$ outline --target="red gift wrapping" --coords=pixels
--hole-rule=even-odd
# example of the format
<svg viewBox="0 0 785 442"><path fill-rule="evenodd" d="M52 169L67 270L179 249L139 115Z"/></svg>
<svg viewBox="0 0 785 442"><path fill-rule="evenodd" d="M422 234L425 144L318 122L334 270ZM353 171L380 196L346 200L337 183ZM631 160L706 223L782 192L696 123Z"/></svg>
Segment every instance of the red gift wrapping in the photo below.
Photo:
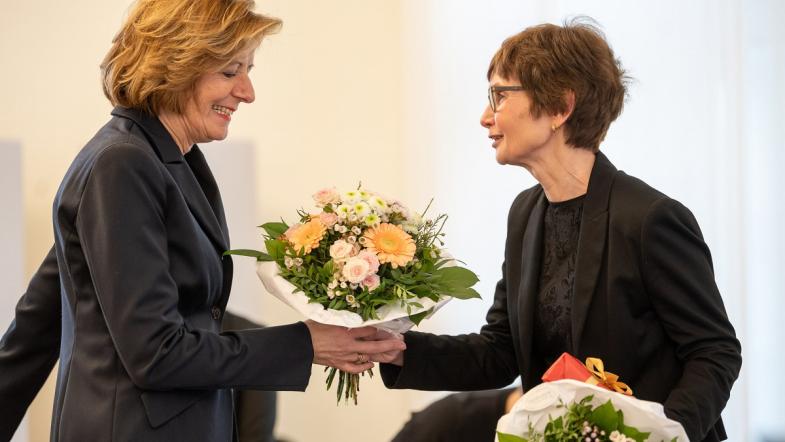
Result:
<svg viewBox="0 0 785 442"><path fill-rule="evenodd" d="M571 355L565 352L560 356L542 376L543 382L549 382L564 379L572 379L596 385L606 389L628 395L632 395L632 390L625 384L618 381L618 377L612 373L604 371L602 361L596 358L587 358L586 366ZM592 367L591 371L588 367Z"/></svg>
<svg viewBox="0 0 785 442"><path fill-rule="evenodd" d="M583 363L571 355L565 352L558 358L542 376L543 382L549 382L564 379L574 379L582 382L586 382L593 377L593 376Z"/></svg>

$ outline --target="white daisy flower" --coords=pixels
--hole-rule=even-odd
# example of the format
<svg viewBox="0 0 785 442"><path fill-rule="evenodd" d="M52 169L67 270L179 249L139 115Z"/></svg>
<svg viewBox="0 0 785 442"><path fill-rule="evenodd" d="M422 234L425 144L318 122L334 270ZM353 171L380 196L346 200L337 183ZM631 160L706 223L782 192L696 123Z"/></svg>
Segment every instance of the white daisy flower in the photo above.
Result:
<svg viewBox="0 0 785 442"><path fill-rule="evenodd" d="M378 213L385 213L389 211L390 207L385 200L378 196L372 196L369 201L369 205Z"/></svg>
<svg viewBox="0 0 785 442"><path fill-rule="evenodd" d="M360 192L352 190L353 191L348 191L341 194L341 200L345 203L353 203L359 201L361 198Z"/></svg>
<svg viewBox="0 0 785 442"><path fill-rule="evenodd" d="M341 218L345 219L351 216L352 212L352 206L347 204L341 204L335 209L335 213Z"/></svg>
<svg viewBox="0 0 785 442"><path fill-rule="evenodd" d="M367 203L363 202L356 202L352 207L353 210L355 215L359 217L363 217L371 213L371 208Z"/></svg>
<svg viewBox="0 0 785 442"><path fill-rule="evenodd" d="M381 223L381 218L377 215L378 214L372 213L368 215L363 219L364 224L369 227L377 225Z"/></svg>

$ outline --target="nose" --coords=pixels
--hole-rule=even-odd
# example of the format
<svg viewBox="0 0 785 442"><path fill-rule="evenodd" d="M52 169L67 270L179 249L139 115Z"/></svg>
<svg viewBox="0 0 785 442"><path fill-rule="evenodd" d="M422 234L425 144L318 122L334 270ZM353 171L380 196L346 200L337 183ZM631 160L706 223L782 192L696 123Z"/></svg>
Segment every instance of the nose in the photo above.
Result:
<svg viewBox="0 0 785 442"><path fill-rule="evenodd" d="M491 106L487 104L481 116L480 123L483 127L487 129L491 127L495 122L495 117L493 112L490 107Z"/></svg>
<svg viewBox="0 0 785 442"><path fill-rule="evenodd" d="M255 99L255 93L254 88L252 82L250 78L247 74L237 75L238 81L233 90L233 95L242 101L246 103L252 103Z"/></svg>

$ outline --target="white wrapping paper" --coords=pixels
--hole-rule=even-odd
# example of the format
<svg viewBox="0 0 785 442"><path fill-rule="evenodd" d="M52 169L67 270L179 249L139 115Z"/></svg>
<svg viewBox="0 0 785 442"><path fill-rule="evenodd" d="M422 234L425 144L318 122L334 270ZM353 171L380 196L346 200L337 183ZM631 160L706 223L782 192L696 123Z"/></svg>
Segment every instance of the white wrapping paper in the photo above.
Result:
<svg viewBox="0 0 785 442"><path fill-rule="evenodd" d="M324 308L321 304L309 302L309 298L288 281L279 275L278 266L275 262L257 262L257 273L267 291L309 319L320 323L354 328L364 326L373 326L394 333L404 333L415 325L407 316L434 308L426 318L431 316L448 301L453 298L444 296L437 302L427 298L421 298L417 300L424 307L420 308L412 307L410 313L398 304L387 305L377 309L378 319L363 321L361 315L348 311L342 311Z"/></svg>
<svg viewBox="0 0 785 442"><path fill-rule="evenodd" d="M541 384L526 392L514 405L510 412L500 418L497 424L497 432L526 437L528 433L530 421L536 431L542 432L551 418L555 418L566 413L566 408L557 408L561 400L565 404L579 401L586 396L593 395L591 406L596 407L610 400L616 409L624 412L624 425L634 427L643 432L650 432L649 441L658 442L662 441L670 442L675 436L679 442L689 442L681 424L666 417L662 405L658 403L638 399L575 380L565 379Z"/></svg>

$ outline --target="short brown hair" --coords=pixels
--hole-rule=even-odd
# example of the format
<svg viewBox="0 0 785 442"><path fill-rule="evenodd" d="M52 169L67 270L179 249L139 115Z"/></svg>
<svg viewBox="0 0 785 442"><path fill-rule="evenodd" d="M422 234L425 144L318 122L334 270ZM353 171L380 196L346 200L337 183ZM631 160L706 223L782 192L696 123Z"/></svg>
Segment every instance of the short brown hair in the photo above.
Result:
<svg viewBox="0 0 785 442"><path fill-rule="evenodd" d="M610 125L622 112L628 78L601 31L593 21L585 17L579 17L568 21L562 26L543 24L531 27L506 39L491 61L488 71L488 80L495 74L508 79L518 79L532 100L531 114L537 118L543 112L554 114L567 111L568 106L564 94L571 90L575 97L574 109L564 126L567 143L573 146L586 148L596 151L604 138Z"/></svg>
<svg viewBox="0 0 785 442"><path fill-rule="evenodd" d="M258 46L265 36L277 31L281 25L281 20L253 12L254 0L139 0L132 6L129 14L101 65L104 93L113 104L156 114L164 110L181 113L198 77L209 71L225 66L237 52Z"/></svg>

